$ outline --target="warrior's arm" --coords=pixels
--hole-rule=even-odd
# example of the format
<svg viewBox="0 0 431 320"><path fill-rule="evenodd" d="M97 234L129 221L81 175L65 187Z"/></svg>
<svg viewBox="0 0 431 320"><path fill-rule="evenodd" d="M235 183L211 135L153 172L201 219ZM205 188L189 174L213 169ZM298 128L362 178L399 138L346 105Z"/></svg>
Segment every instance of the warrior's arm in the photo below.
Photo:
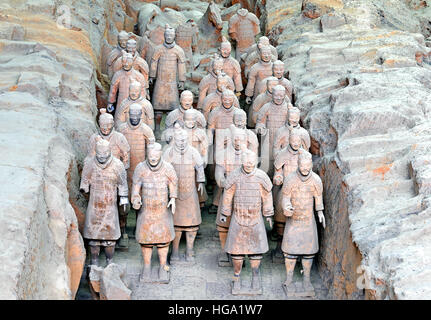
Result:
<svg viewBox="0 0 431 320"><path fill-rule="evenodd" d="M275 158L277 155L285 145L284 145L286 140L284 134L278 130L277 130L275 134L273 145L273 153Z"/></svg>
<svg viewBox="0 0 431 320"><path fill-rule="evenodd" d="M207 122L204 115L199 111L198 110L197 119L198 126L199 126L203 129L205 129L207 125Z"/></svg>
<svg viewBox="0 0 431 320"><path fill-rule="evenodd" d="M237 68L233 68L235 69L235 71L233 75L233 79L235 86L235 91L237 92L241 92L243 89L243 87L241 75L241 69L237 70Z"/></svg>
<svg viewBox="0 0 431 320"><path fill-rule="evenodd" d="M150 127L153 131L155 127L154 116L154 110L152 105L151 102L148 101L148 102L144 107L147 117L147 123L149 127Z"/></svg>
<svg viewBox="0 0 431 320"><path fill-rule="evenodd" d="M108 98L108 102L112 104L116 102L117 98L117 95L119 87L120 82L120 78L117 73L115 74L114 75L112 81Z"/></svg>
<svg viewBox="0 0 431 320"><path fill-rule="evenodd" d="M230 216L231 214L233 200L235 193L236 189L236 185L234 182L228 189L224 189L223 194L222 203L222 207L221 214L225 216Z"/></svg>
<svg viewBox="0 0 431 320"><path fill-rule="evenodd" d="M184 52L181 50L178 55L178 78L179 82L185 82L186 80L186 60Z"/></svg>
<svg viewBox="0 0 431 320"><path fill-rule="evenodd" d="M84 166L82 172L81 178L80 189L81 190L86 193L90 192L89 191L91 182L90 183L91 175L91 168L92 170L91 162L91 158L87 157L84 161Z"/></svg>
<svg viewBox="0 0 431 320"><path fill-rule="evenodd" d="M254 93L254 89L257 75L256 68L251 68L251 69L248 76L248 81L247 86L245 91L245 95L248 97L253 97Z"/></svg>
<svg viewBox="0 0 431 320"><path fill-rule="evenodd" d="M131 202L134 207L140 207L141 203L141 199L140 195L141 193L142 183L140 178L141 168L141 164L137 164L139 165L135 168L132 179ZM134 203L138 202L137 203L137 204Z"/></svg>
<svg viewBox="0 0 431 320"><path fill-rule="evenodd" d="M304 132L304 134L302 136L302 142L304 149L308 151L309 150L311 145L311 141L310 136L308 132Z"/></svg>
<svg viewBox="0 0 431 320"><path fill-rule="evenodd" d="M318 211L322 211L324 210L323 199L323 186L320 177L316 176L315 188L314 189L314 195L313 193L315 204L315 210Z"/></svg>
<svg viewBox="0 0 431 320"><path fill-rule="evenodd" d="M199 93L198 100L197 109L202 109L202 105L204 100L207 95L208 90L209 86L206 81L203 80L206 78L203 78L199 84L199 90L198 88Z"/></svg>
<svg viewBox="0 0 431 320"><path fill-rule="evenodd" d="M121 155L122 159L121 159L124 165L125 169L128 169L130 166L130 147L128 142L126 138L121 134L119 141L119 147L121 151L122 154Z"/></svg>
<svg viewBox="0 0 431 320"><path fill-rule="evenodd" d="M169 196L172 200L172 198L177 198L178 196L178 178L176 173L173 167L169 163L169 168L167 171L167 175L169 183L168 185L169 191Z"/></svg>
<svg viewBox="0 0 431 320"><path fill-rule="evenodd" d="M248 131L248 149L252 151L257 154L258 154L258 150L259 144L257 137L254 133L254 132L248 129L246 129L250 131Z"/></svg>
<svg viewBox="0 0 431 320"><path fill-rule="evenodd" d="M202 137L200 141L200 153L203 159L205 168L208 163L208 140L204 130L202 133Z"/></svg>
<svg viewBox="0 0 431 320"><path fill-rule="evenodd" d="M157 52L156 51L153 55L152 59L151 57L150 70L150 75L149 73L150 78L156 78L158 65L158 61L160 56L161 55Z"/></svg>
<svg viewBox="0 0 431 320"><path fill-rule="evenodd" d="M128 187L126 170L124 166L122 164L119 168L118 187L118 196L123 197L128 197Z"/></svg>
<svg viewBox="0 0 431 320"><path fill-rule="evenodd" d="M293 208L291 202L292 185L290 181L288 180L283 183L283 184L281 192L282 192L281 199L281 203L283 211L284 216L291 216L293 213Z"/></svg>
<svg viewBox="0 0 431 320"><path fill-rule="evenodd" d="M215 179L218 187L223 188L225 183L225 169L222 165L216 164L215 173Z"/></svg>
<svg viewBox="0 0 431 320"><path fill-rule="evenodd" d="M271 189L270 191L268 191L263 188L261 188L262 208L263 209L262 212L263 216L268 217L270 217L274 215L273 200Z"/></svg>

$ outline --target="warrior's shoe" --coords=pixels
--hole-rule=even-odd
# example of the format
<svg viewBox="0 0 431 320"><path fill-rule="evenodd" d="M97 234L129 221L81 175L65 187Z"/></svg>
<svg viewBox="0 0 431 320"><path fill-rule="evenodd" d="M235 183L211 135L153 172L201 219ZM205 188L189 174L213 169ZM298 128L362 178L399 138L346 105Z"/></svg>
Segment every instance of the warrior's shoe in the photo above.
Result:
<svg viewBox="0 0 431 320"><path fill-rule="evenodd" d="M165 265L164 266L160 266L159 268L158 275L160 284L161 283L169 283L170 277L170 270L169 266Z"/></svg>
<svg viewBox="0 0 431 320"><path fill-rule="evenodd" d="M151 265L144 265L142 271L142 272L139 279L141 283L142 282L150 282L151 280Z"/></svg>

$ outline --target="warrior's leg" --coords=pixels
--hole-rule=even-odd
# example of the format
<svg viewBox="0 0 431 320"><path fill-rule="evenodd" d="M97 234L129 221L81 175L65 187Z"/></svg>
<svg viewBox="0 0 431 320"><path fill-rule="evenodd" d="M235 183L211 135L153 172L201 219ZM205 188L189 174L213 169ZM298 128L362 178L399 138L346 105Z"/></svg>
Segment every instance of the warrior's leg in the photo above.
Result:
<svg viewBox="0 0 431 320"><path fill-rule="evenodd" d="M168 280L168 274L169 268L167 265L167 256L169 248L169 244L165 244L167 245L159 246L158 245L158 249L159 263L160 264L159 271L159 279L164 280Z"/></svg>
<svg viewBox="0 0 431 320"><path fill-rule="evenodd" d="M179 246L181 238L182 232L183 231L175 229L175 237L173 241L172 252L170 259L172 261L177 261L180 259L179 256Z"/></svg>
<svg viewBox="0 0 431 320"><path fill-rule="evenodd" d="M244 259L244 255L231 255L232 257L233 266L234 270L233 285L234 289L239 290L241 287L240 278L240 274L241 272Z"/></svg>
<svg viewBox="0 0 431 320"><path fill-rule="evenodd" d="M261 259L264 257L261 255L249 255L251 268L252 270L252 288L258 290L256 289L260 289L261 285L260 280L260 271L259 266L260 268Z"/></svg>
<svg viewBox="0 0 431 320"><path fill-rule="evenodd" d="M127 220L128 212L124 211L124 209L121 205L121 207L119 210L119 221L120 225L121 237L119 241L119 247L128 248L128 235L126 231Z"/></svg>
<svg viewBox="0 0 431 320"><path fill-rule="evenodd" d="M297 258L297 256L284 253L285 260L286 276L286 280L284 283L284 284L288 290L293 288L294 290L293 281L293 277L294 269L296 264Z"/></svg>
<svg viewBox="0 0 431 320"><path fill-rule="evenodd" d="M196 237L197 231L197 230L195 231L187 231L186 234L186 260L189 261L194 261L194 249L193 251L194 246L194 242Z"/></svg>
<svg viewBox="0 0 431 320"><path fill-rule="evenodd" d="M227 228L223 228L219 226L218 228L219 230L219 235L221 246L221 250L224 251L226 241L227 237L228 230Z"/></svg>
<svg viewBox="0 0 431 320"><path fill-rule="evenodd" d="M98 266L99 264L99 263L100 245L91 245L90 243L89 247L90 245L91 263L93 265Z"/></svg>
<svg viewBox="0 0 431 320"><path fill-rule="evenodd" d="M108 264L112 263L115 250L115 244L107 246L106 245L104 249L106 258L107 265L110 265Z"/></svg>
<svg viewBox="0 0 431 320"><path fill-rule="evenodd" d="M161 127L160 129L161 121L163 116L163 112L161 111L155 111L155 128L154 132L156 140L160 140L161 132Z"/></svg>
<svg viewBox="0 0 431 320"><path fill-rule="evenodd" d="M277 245L275 251L275 255L282 258L283 256L282 249L281 251L282 242L284 231L285 224L280 222L275 222L275 226L277 237Z"/></svg>
<svg viewBox="0 0 431 320"><path fill-rule="evenodd" d="M304 290L307 291L314 291L314 287L312 286L310 278L311 268L313 261L314 255L306 255L308 256L303 256L301 260L302 261L303 273L303 282Z"/></svg>
<svg viewBox="0 0 431 320"><path fill-rule="evenodd" d="M142 272L140 278L143 279L149 279L151 276L151 261L152 251L153 247L149 245L141 245L142 254L143 258L143 265Z"/></svg>

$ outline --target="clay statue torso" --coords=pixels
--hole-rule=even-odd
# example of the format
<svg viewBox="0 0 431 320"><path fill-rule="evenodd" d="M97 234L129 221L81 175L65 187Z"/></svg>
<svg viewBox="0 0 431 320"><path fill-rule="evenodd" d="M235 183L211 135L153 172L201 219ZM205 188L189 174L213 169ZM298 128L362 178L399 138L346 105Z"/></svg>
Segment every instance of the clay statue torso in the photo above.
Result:
<svg viewBox="0 0 431 320"><path fill-rule="evenodd" d="M128 117L129 108L131 104L136 103L142 106L142 117L141 121L148 125L154 131L154 111L152 105L148 100L143 97L138 98L137 100L133 100L129 97L123 101L121 105L115 109L114 120L115 124L115 128L118 129L121 124L126 122Z"/></svg>

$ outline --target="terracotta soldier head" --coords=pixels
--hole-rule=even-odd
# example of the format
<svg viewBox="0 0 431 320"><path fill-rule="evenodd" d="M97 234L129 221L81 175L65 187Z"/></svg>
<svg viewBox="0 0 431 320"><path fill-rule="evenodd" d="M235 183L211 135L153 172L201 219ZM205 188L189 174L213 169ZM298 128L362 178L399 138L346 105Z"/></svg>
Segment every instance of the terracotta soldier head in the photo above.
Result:
<svg viewBox="0 0 431 320"><path fill-rule="evenodd" d="M224 89L222 93L222 104L224 108L229 109L233 106L235 96L233 91L228 89Z"/></svg>
<svg viewBox="0 0 431 320"><path fill-rule="evenodd" d="M142 116L142 107L141 105L137 103L134 103L130 105L129 110L129 117L130 123L134 126L140 125L138 124L140 123Z"/></svg>
<svg viewBox="0 0 431 320"><path fill-rule="evenodd" d="M174 141L174 145L176 149L182 153L184 152L188 145L188 135L186 131L180 127L179 123L175 124L174 137L173 136Z"/></svg>
<svg viewBox="0 0 431 320"><path fill-rule="evenodd" d="M210 70L212 70L212 73L216 75L217 75L223 71L223 59L221 58L218 55L211 60Z"/></svg>
<svg viewBox="0 0 431 320"><path fill-rule="evenodd" d="M273 76L277 78L278 79L280 79L284 77L285 70L285 66L283 62L280 60L276 60L273 64Z"/></svg>
<svg viewBox="0 0 431 320"><path fill-rule="evenodd" d="M142 87L141 83L136 81L132 81L129 86L129 95L130 99L134 101L138 99L141 95L141 91Z"/></svg>
<svg viewBox="0 0 431 320"><path fill-rule="evenodd" d="M125 31L123 30L118 34L117 38L119 47L123 48L121 49L126 49L127 42L129 38L129 34Z"/></svg>
<svg viewBox="0 0 431 320"><path fill-rule="evenodd" d="M257 46L259 50L264 46L268 46L270 45L269 38L265 36L261 36L258 41L258 42Z"/></svg>
<svg viewBox="0 0 431 320"><path fill-rule="evenodd" d="M100 109L100 111L101 115L99 117L99 121L98 121L100 129L101 134L105 136L109 136L111 133L113 129L114 125L114 119L112 115L108 113L106 113L106 109L104 108Z"/></svg>
<svg viewBox="0 0 431 320"><path fill-rule="evenodd" d="M129 39L127 42L126 47L126 51L134 56L136 52L137 48L137 45L136 40L132 39Z"/></svg>
<svg viewBox="0 0 431 320"><path fill-rule="evenodd" d="M225 72L220 72L217 76L217 82L216 80L217 89L219 92L223 92L224 89L228 87L229 81L230 80L229 76L224 73Z"/></svg>
<svg viewBox="0 0 431 320"><path fill-rule="evenodd" d="M236 108L234 112L233 121L234 126L241 129L245 129L246 127L247 120L247 116L244 110L237 108Z"/></svg>
<svg viewBox="0 0 431 320"><path fill-rule="evenodd" d="M282 105L285 100L285 88L281 85L276 85L273 89L272 98L272 102L277 105Z"/></svg>
<svg viewBox="0 0 431 320"><path fill-rule="evenodd" d="M272 57L272 54L271 50L269 46L262 46L260 50L260 59L264 62L270 62Z"/></svg>
<svg viewBox="0 0 431 320"><path fill-rule="evenodd" d="M292 130L289 136L289 144L291 148L295 151L299 150L299 149L301 146L302 142L300 133L296 130Z"/></svg>
<svg viewBox="0 0 431 320"><path fill-rule="evenodd" d="M220 47L220 53L223 58L227 58L230 56L232 48L231 47L231 43L224 37L223 36L222 41Z"/></svg>
<svg viewBox="0 0 431 320"><path fill-rule="evenodd" d="M126 71L128 71L132 69L133 65L133 56L129 53L124 53L122 57L123 69Z"/></svg>
<svg viewBox="0 0 431 320"><path fill-rule="evenodd" d="M257 161L257 156L253 151L246 149L245 149L242 154L241 157L242 166L243 170L247 173L251 173L256 167Z"/></svg>
<svg viewBox="0 0 431 320"><path fill-rule="evenodd" d="M292 127L296 127L299 123L299 121L301 117L301 111L296 107L294 107L289 109L289 114L287 118L287 124Z"/></svg>
<svg viewBox="0 0 431 320"><path fill-rule="evenodd" d="M244 150L246 147L246 135L245 131L235 128L233 131L232 144L235 150L237 151Z"/></svg>
<svg viewBox="0 0 431 320"><path fill-rule="evenodd" d="M165 27L164 36L164 40L165 44L166 44L170 45L174 43L175 39L175 29L171 27L167 24Z"/></svg>
<svg viewBox="0 0 431 320"><path fill-rule="evenodd" d="M267 91L272 94L273 93L273 89L277 84L278 86L278 79L274 76L266 78Z"/></svg>
<svg viewBox="0 0 431 320"><path fill-rule="evenodd" d="M111 151L110 146L108 141L99 137L99 139L97 139L95 151L96 155L96 159L100 164L104 164L108 161L111 156Z"/></svg>
<svg viewBox="0 0 431 320"><path fill-rule="evenodd" d="M147 154L148 164L152 167L157 167L160 162L161 158L163 152L162 147L160 144L155 142L148 145L148 149Z"/></svg>
<svg viewBox="0 0 431 320"><path fill-rule="evenodd" d="M303 177L307 177L311 172L313 164L312 161L312 156L308 151L302 150L301 151L298 158L298 171Z"/></svg>
<svg viewBox="0 0 431 320"><path fill-rule="evenodd" d="M189 129L190 129L194 128L196 124L197 112L199 112L194 109L187 109L184 114L184 126Z"/></svg>
<svg viewBox="0 0 431 320"><path fill-rule="evenodd" d="M193 94L191 91L187 90L186 90L182 92L180 96L180 101L181 107L185 110L191 109L193 105Z"/></svg>

